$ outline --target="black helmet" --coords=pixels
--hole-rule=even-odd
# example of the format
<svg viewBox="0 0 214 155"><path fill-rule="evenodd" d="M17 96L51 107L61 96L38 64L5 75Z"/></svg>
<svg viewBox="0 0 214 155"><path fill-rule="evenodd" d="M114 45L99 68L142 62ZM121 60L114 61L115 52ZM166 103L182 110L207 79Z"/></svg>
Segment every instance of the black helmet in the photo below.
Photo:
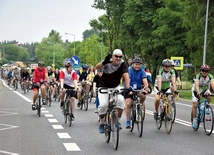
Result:
<svg viewBox="0 0 214 155"><path fill-rule="evenodd" d="M45 66L45 63L43 61L39 61L38 64L38 66Z"/></svg>
<svg viewBox="0 0 214 155"><path fill-rule="evenodd" d="M142 64L143 63L141 58L137 57L135 57L132 62L133 63L138 63Z"/></svg>
<svg viewBox="0 0 214 155"><path fill-rule="evenodd" d="M65 61L64 66L67 67L72 66L72 62L68 61Z"/></svg>

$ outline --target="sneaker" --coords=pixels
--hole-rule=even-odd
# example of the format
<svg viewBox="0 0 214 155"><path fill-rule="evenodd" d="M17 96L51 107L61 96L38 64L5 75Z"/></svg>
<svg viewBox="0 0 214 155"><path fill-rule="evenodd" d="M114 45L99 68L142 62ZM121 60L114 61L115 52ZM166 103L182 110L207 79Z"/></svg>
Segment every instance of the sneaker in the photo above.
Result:
<svg viewBox="0 0 214 155"><path fill-rule="evenodd" d="M94 112L97 113L98 113L98 109L95 109Z"/></svg>
<svg viewBox="0 0 214 155"><path fill-rule="evenodd" d="M79 109L80 105L80 102L78 102L77 106Z"/></svg>
<svg viewBox="0 0 214 155"><path fill-rule="evenodd" d="M158 118L158 113L156 112L152 113L154 114L154 119L157 120Z"/></svg>
<svg viewBox="0 0 214 155"><path fill-rule="evenodd" d="M192 128L193 127L195 129L197 129L198 125L196 118L195 120L193 120Z"/></svg>
<svg viewBox="0 0 214 155"><path fill-rule="evenodd" d="M99 128L99 132L102 133L104 133L104 124L100 124Z"/></svg>
<svg viewBox="0 0 214 155"><path fill-rule="evenodd" d="M56 95L53 95L53 98L56 98Z"/></svg>
<svg viewBox="0 0 214 155"><path fill-rule="evenodd" d="M46 105L46 101L44 100L42 100L42 105Z"/></svg>
<svg viewBox="0 0 214 155"><path fill-rule="evenodd" d="M131 128L130 124L130 120L127 120L126 123L126 129L130 129Z"/></svg>
<svg viewBox="0 0 214 155"><path fill-rule="evenodd" d="M73 114L71 114L71 118L70 118L73 122L75 119L75 118Z"/></svg>
<svg viewBox="0 0 214 155"><path fill-rule="evenodd" d="M122 129L121 123L119 121L118 124L119 129Z"/></svg>
<svg viewBox="0 0 214 155"><path fill-rule="evenodd" d="M37 109L35 103L33 103L32 106L32 110L36 110Z"/></svg>
<svg viewBox="0 0 214 155"><path fill-rule="evenodd" d="M64 106L64 102L61 102L60 105L60 107L62 110Z"/></svg>

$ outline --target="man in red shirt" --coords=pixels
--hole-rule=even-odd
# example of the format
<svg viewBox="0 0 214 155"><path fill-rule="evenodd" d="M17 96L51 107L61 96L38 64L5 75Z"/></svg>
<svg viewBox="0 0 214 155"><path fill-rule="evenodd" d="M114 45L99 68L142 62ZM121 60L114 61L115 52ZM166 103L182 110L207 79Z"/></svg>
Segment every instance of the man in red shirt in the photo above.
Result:
<svg viewBox="0 0 214 155"><path fill-rule="evenodd" d="M72 68L72 63L70 61L66 61L64 65L65 67L60 73L60 78L61 94L61 104L60 106L63 110L64 104L64 98L65 92L64 88L66 89L70 89L75 90L70 92L71 102L70 102L72 109L72 113L71 118L73 122L75 118L74 116L75 104L75 98L77 98L77 85L78 87L77 82L77 73Z"/></svg>
<svg viewBox="0 0 214 155"><path fill-rule="evenodd" d="M34 76L33 83L36 84L40 84L41 86L42 100L43 106L45 103L46 91L45 82L46 80L48 84L49 82L49 80L47 70L45 67L45 65L43 61L41 61L38 63L38 67L37 67L34 72ZM35 103L38 95L38 91L39 87L35 85L33 85L33 89L34 93L33 98L32 110L36 110L36 106Z"/></svg>

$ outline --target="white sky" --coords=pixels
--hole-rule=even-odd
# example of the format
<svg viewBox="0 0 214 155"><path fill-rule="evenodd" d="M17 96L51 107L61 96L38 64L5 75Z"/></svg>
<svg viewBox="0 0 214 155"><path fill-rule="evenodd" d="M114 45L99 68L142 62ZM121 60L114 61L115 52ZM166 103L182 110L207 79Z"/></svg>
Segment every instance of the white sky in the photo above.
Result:
<svg viewBox="0 0 214 155"><path fill-rule="evenodd" d="M43 37L48 37L49 32L53 29L61 33L63 40L67 39L72 42L74 40L74 36L70 35L65 35L65 33L70 33L75 35L75 40L82 41L82 34L85 30L90 29L89 21L92 19L97 19L100 15L104 14L104 11L100 11L91 7L94 1L92 0L0 0L0 42L4 40L16 40L20 42L40 42Z"/></svg>

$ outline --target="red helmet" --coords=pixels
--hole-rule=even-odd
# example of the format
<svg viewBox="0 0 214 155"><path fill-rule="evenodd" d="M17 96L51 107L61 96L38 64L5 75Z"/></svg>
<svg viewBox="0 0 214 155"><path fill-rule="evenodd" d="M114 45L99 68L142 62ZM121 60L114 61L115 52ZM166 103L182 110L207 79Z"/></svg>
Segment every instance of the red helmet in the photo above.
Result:
<svg viewBox="0 0 214 155"><path fill-rule="evenodd" d="M210 70L210 66L206 64L205 64L201 66L200 69L201 70L211 71Z"/></svg>

